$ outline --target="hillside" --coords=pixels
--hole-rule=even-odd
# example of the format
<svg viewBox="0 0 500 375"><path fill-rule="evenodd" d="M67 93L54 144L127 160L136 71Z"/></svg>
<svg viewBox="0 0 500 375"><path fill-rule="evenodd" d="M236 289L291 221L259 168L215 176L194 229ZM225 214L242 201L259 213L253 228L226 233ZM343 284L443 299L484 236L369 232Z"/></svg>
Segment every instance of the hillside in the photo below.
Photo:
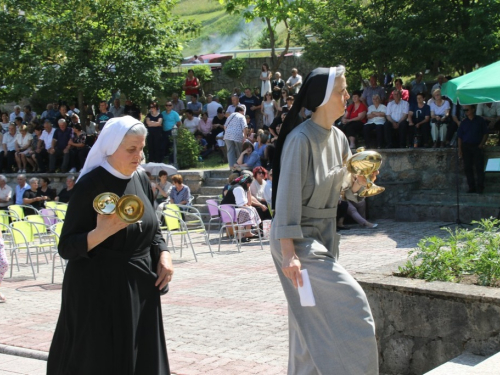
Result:
<svg viewBox="0 0 500 375"><path fill-rule="evenodd" d="M178 16L184 21L194 20L199 22L201 26L198 34L184 37L182 41L184 47L182 54L184 57L211 53L216 53L221 50L236 49L244 49L242 46L246 44L254 45L252 48L259 48L257 40L261 35L264 25L259 19L247 24L241 16L231 15L226 14L223 7L218 1L212 0L181 0L174 9L173 13ZM278 35L285 30L282 28L278 27Z"/></svg>

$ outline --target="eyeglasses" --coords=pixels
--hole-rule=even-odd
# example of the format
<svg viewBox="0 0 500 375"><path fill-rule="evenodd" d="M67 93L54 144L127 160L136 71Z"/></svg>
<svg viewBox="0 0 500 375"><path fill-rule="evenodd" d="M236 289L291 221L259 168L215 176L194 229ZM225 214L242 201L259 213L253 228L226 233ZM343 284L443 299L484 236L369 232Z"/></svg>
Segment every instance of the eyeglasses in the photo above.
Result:
<svg viewBox="0 0 500 375"><path fill-rule="evenodd" d="M464 112L467 112L471 109L466 108L468 109L463 109Z"/></svg>
<svg viewBox="0 0 500 375"><path fill-rule="evenodd" d="M266 174L262 171L258 171L260 172L257 172L257 174L261 174L264 175Z"/></svg>
<svg viewBox="0 0 500 375"><path fill-rule="evenodd" d="M172 107L174 105L171 104L167 104L164 106L168 107Z"/></svg>

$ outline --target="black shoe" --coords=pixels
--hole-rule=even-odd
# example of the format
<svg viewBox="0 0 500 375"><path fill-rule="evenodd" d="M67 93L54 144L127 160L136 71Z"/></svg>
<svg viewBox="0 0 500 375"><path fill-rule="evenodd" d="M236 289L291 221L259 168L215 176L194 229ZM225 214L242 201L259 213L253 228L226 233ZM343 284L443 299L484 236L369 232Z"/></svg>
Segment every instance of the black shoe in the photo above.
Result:
<svg viewBox="0 0 500 375"><path fill-rule="evenodd" d="M247 237L243 238L241 240L242 243L247 243L251 241L251 239Z"/></svg>

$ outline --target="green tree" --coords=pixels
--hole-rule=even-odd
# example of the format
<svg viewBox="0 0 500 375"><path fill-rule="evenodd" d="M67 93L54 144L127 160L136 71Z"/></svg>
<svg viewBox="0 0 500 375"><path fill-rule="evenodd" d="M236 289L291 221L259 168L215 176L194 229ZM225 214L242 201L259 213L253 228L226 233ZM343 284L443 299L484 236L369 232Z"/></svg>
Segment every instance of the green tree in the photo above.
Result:
<svg viewBox="0 0 500 375"><path fill-rule="evenodd" d="M288 52L292 35L292 29L290 26L290 22L304 12L302 4L304 0L289 1L283 0L218 0L225 8L228 13L233 14L242 14L245 19L249 22L258 18L262 20L266 25L269 32L269 43L272 50L271 55L272 63L271 70L275 71L278 70L285 56ZM277 27L282 22L285 26L286 34L284 51L278 56L275 50L278 39L276 32Z"/></svg>
<svg viewBox="0 0 500 375"><path fill-rule="evenodd" d="M376 0L366 1L334 0L318 1L314 0L304 3L305 11L295 26L300 29L298 40L306 47L305 58L319 65L345 64L351 74L358 76L368 71L380 73L385 65L395 72L399 72L405 75L413 75L415 71L428 69L437 74L437 69L450 73L471 71L476 64L484 65L500 59L500 16L500 2L495 0L488 1L470 0L425 0L418 2L407 0Z"/></svg>
<svg viewBox="0 0 500 375"><path fill-rule="evenodd" d="M89 1L73 0L0 0L0 47L2 51L0 59L0 72L1 100L16 99L37 92L51 91L67 97L78 97L80 109L85 101L108 98L112 90L118 89L137 102L145 100L163 92L164 88L163 74L180 61L180 46L177 40L179 34L190 30L170 14L175 2L162 0L93 0Z"/></svg>

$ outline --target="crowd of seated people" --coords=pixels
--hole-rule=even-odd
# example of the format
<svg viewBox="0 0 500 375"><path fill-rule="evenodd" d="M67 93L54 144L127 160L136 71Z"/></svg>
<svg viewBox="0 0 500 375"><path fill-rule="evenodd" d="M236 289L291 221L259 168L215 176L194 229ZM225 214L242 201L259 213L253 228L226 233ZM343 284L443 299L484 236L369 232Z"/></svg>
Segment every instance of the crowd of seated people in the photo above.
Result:
<svg viewBox="0 0 500 375"><path fill-rule="evenodd" d="M6 209L11 205L17 205L30 206L37 210L45 208L47 202L54 201L62 203L68 203L72 195L74 186L76 180L74 176L68 176L66 180L66 187L59 192L50 185L51 181L48 177L44 176L30 178L28 182L25 174L19 174L16 179L17 183L14 189L7 185L7 179L5 175L0 175L0 208ZM29 207L24 207L25 215L34 214L37 212Z"/></svg>
<svg viewBox="0 0 500 375"><path fill-rule="evenodd" d="M421 72L417 72L414 79L405 87L401 78L393 79L394 87L383 87L377 84L377 75L372 75L369 79L369 83L362 92L358 91L353 91L344 116L335 123L347 135L351 149L357 148L361 135L366 148L415 148L419 147L438 148L457 146L457 129L466 116L460 104L453 104L450 99L442 95L441 86L451 78L440 75L430 91ZM477 106L476 115L481 116L488 122L490 132L500 132L500 103L485 103Z"/></svg>

